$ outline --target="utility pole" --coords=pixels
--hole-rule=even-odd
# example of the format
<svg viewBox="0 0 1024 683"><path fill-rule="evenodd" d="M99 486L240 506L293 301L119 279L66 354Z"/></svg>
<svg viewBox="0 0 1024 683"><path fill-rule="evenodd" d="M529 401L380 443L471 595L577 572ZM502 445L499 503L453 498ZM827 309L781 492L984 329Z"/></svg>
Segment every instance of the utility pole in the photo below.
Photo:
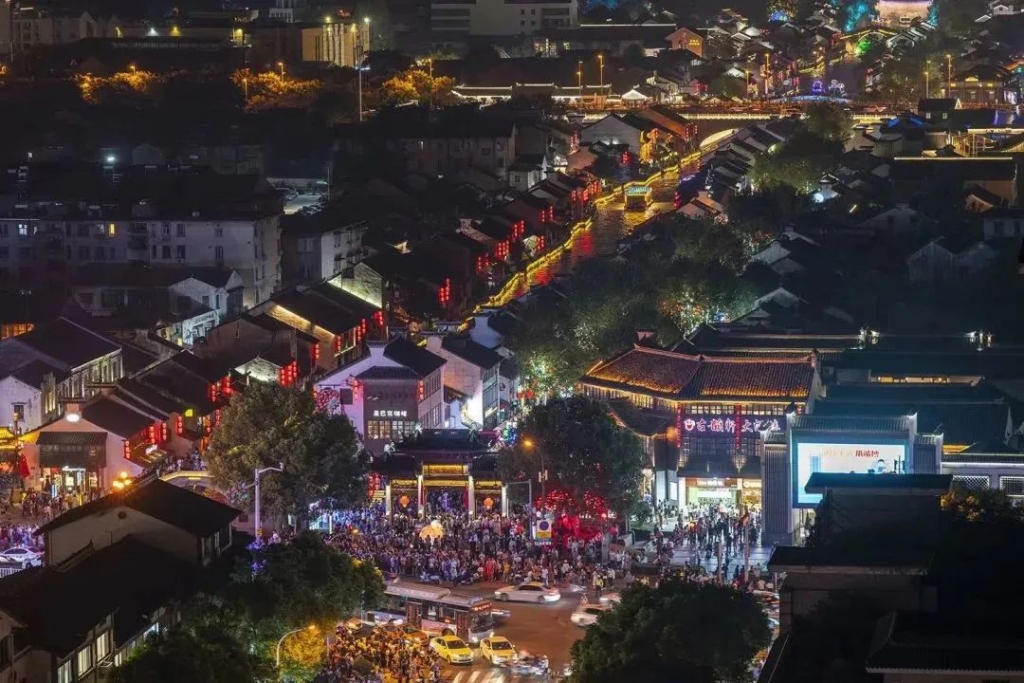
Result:
<svg viewBox="0 0 1024 683"><path fill-rule="evenodd" d="M358 84L358 121L362 123L364 114L363 103L363 76L364 58L369 45L364 43L364 31L360 30L357 25L352 25L356 32L356 54L355 65L357 70ZM369 43L369 33L370 17L364 17L365 33L366 43Z"/></svg>

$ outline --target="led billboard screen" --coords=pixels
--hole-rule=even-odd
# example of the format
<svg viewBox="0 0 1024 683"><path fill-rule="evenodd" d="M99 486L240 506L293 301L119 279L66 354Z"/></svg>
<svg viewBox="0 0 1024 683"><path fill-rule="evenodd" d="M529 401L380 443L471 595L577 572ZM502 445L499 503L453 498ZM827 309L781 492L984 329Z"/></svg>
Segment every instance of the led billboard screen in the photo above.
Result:
<svg viewBox="0 0 1024 683"><path fill-rule="evenodd" d="M794 443L795 455L793 463L794 469L794 503L798 506L815 506L821 499L821 494L810 494L805 492L805 487L811 475L816 472L837 473L872 473L881 474L904 471L904 462L906 455L906 446L902 443L835 443L798 441Z"/></svg>

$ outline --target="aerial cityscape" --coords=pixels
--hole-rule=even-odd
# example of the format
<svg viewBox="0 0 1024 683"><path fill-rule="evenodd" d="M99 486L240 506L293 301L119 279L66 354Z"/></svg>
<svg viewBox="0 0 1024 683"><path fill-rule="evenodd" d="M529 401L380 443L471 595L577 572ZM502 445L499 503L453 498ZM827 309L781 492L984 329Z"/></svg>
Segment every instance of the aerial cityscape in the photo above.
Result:
<svg viewBox="0 0 1024 683"><path fill-rule="evenodd" d="M1024 588L1024 410L1024 3L1020 0L396 0L0 0L0 505L0 682L43 683L1024 683Z"/></svg>

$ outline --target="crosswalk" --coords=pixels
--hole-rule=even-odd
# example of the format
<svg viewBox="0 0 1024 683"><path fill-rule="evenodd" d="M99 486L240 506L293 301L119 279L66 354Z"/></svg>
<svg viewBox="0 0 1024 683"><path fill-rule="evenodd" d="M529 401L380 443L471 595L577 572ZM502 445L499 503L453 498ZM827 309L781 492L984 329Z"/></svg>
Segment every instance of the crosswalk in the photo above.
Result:
<svg viewBox="0 0 1024 683"><path fill-rule="evenodd" d="M498 669L490 668L488 669L464 670L455 672L453 676L444 678L448 683L511 683L542 682L551 679L547 676L537 676L517 675Z"/></svg>

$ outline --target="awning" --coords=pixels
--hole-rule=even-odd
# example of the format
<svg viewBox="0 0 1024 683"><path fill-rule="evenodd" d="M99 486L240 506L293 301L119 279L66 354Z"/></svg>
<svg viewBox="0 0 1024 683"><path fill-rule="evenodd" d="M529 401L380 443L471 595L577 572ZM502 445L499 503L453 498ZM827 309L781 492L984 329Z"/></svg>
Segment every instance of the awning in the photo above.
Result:
<svg viewBox="0 0 1024 683"><path fill-rule="evenodd" d="M107 436L107 432L54 432L41 432L36 443L41 446L48 445L87 446L93 445L98 446L105 446Z"/></svg>

